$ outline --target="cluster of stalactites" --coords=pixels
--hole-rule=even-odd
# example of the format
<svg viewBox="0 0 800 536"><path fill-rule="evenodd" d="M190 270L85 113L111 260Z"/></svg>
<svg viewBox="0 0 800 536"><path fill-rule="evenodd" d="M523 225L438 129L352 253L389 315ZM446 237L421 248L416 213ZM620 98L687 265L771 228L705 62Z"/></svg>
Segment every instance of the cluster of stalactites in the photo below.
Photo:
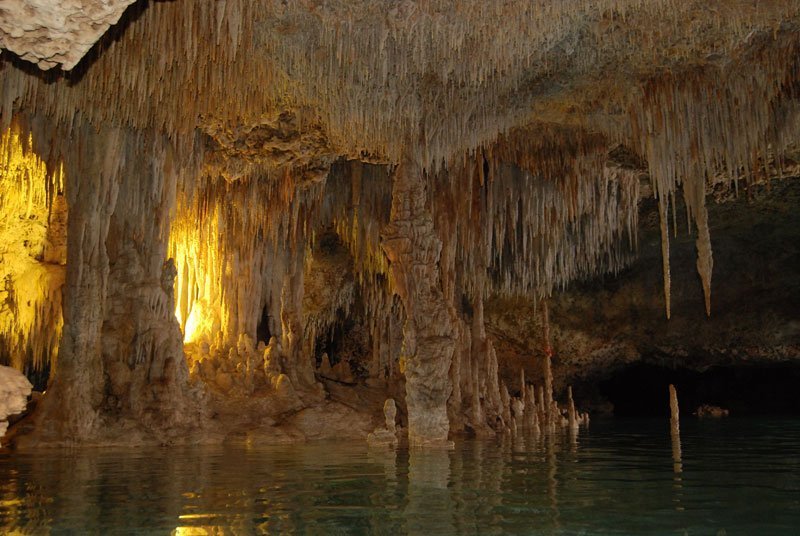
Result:
<svg viewBox="0 0 800 536"><path fill-rule="evenodd" d="M460 288L469 296L484 295L489 291L519 295L545 296L572 280L618 270L630 262L635 251L639 193L639 172L610 164L608 160L608 146L603 138L580 131L542 126L537 129L518 131L500 139L494 146L477 154L459 170L452 170L438 181L433 203L437 227L444 242L442 258L452 268L442 272L456 275L461 281L444 281L446 288Z"/></svg>
<svg viewBox="0 0 800 536"><path fill-rule="evenodd" d="M474 299L494 292L543 296L575 279L618 270L630 262L635 252L641 170L626 169L609 162L609 148L604 137L572 129L542 126L505 136L488 149L467 155L459 165L424 179L432 182L429 199L437 234L443 243L440 261L444 294L450 303L458 304L462 294ZM380 249L380 233L389 221L391 194L387 167L352 162L334 167L325 186L323 209L319 216L320 225L330 222L353 257L354 269L368 303L389 304L379 296L387 291L389 274L386 257Z"/></svg>
<svg viewBox="0 0 800 536"><path fill-rule="evenodd" d="M392 168L388 166L367 164L357 161L347 161L333 166L325 184L321 208L317 215L317 228L331 226L352 258L352 266L361 306L360 313L367 325L373 344L373 360L370 373L390 377L398 371L396 362L399 350L392 341L401 333L405 315L398 297L393 293L388 261L381 245L381 233L389 222L391 206Z"/></svg>
<svg viewBox="0 0 800 536"><path fill-rule="evenodd" d="M0 289L0 337L3 342L2 353L7 354L10 364L20 370L31 365L36 369L41 369L56 359L62 324L61 289L64 279L66 216L66 207L62 172L48 173L45 164L31 149L32 138L21 135L18 128L12 127L0 135L0 276L3 280Z"/></svg>
<svg viewBox="0 0 800 536"><path fill-rule="evenodd" d="M354 273L360 281L375 274L389 275L386 257L380 246L380 234L384 226L388 223L391 204L391 168L352 161L334 166L327 179L323 195L322 208L318 216L318 226L332 225L336 233L350 252L354 260Z"/></svg>
<svg viewBox="0 0 800 536"><path fill-rule="evenodd" d="M675 228L675 194L681 188L687 211L687 226L696 225L697 268L702 284L707 315L711 315L711 282L713 263L706 200L706 191L718 181L729 181L738 192L740 180L747 185L782 173L782 159L787 146L798 138L799 57L798 34L791 28L783 28L775 33L754 32L742 46L735 58L728 63L660 77L643 86L642 98L632 109L633 138L639 143L638 151L647 158L653 191L658 200L661 231L666 316L670 317L669 208L671 204Z"/></svg>
<svg viewBox="0 0 800 536"><path fill-rule="evenodd" d="M279 319L283 276L302 265L311 218L319 198L318 187L299 192L290 174L286 173L273 178L255 177L231 183L220 179L204 178L201 186L192 186L193 194L179 194L179 201L170 236L169 256L175 259L177 274L175 286L176 314L187 342L204 341L220 346L236 344L239 335L246 334L255 341L257 324L265 306L271 307L272 317Z"/></svg>
<svg viewBox="0 0 800 536"><path fill-rule="evenodd" d="M7 123L14 108L34 109L64 123L72 122L78 109L89 122L162 131L172 139L189 136L199 126L215 132L223 125L256 125L280 110L304 110L298 121L328 135L334 153L357 157L365 155L399 163L406 140L417 140L417 159L432 170L491 140L523 120L531 104L571 88L591 90L596 81L611 80L610 86L627 87L608 97L614 101L632 85L626 75L673 64L675 57L700 60L712 53L725 55L752 29L797 16L799 8L792 2L757 3L721 2L711 8L704 2L675 2L671 0L523 1L487 2L483 0L396 2L389 6L382 0L361 0L356 7L350 2L287 2L280 0L208 2L204 0L138 3L71 74L47 73L47 82L7 63L0 72L0 114ZM652 20L659 20L659 32L641 31L652 26Z"/></svg>

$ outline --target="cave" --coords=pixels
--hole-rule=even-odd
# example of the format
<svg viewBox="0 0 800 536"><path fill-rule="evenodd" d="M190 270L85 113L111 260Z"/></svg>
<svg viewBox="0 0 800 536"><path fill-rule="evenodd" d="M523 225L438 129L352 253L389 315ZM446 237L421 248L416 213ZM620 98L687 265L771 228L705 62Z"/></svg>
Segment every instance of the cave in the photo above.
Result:
<svg viewBox="0 0 800 536"><path fill-rule="evenodd" d="M543 527L560 528L558 469L587 453L629 416L649 434L664 433L671 486L701 453L704 433L747 438L776 418L800 418L800 400L794 389L800 370L800 4L792 1L548 0L219 0L75 0L8 0L0 10L0 464L0 477L24 466L31 479L53 463L47 449L123 448L121 459L166 490L174 482L195 486L179 497L192 501L203 477L171 459L174 480L141 468L130 452L185 452L220 485L216 449L238 448L243 467L273 466L290 444L309 471L321 460L358 452L369 465L380 448L388 487L367 497L403 496L408 515L401 521L378 517L351 525L365 531L462 533L473 521L481 532L495 532L504 512L552 512ZM489 487L498 516L470 504L453 526L440 526L423 515L437 505L453 511L472 484ZM244 525L243 531L307 532L306 518L259 514L260 526ZM546 504L507 505L500 488L546 490ZM142 531L163 529L187 513L174 493L166 493L164 524L141 525ZM524 472L544 478L538 488L513 476L514 453L529 453ZM0 531L23 529L3 522L6 505L31 505L11 493L0 501ZM245 481L249 504L262 504L268 486ZM80 453L86 482L103 472ZM100 513L90 531L119 530ZM725 518L721 526L758 528L751 520ZM324 501L310 505L297 496L302 512L325 512ZM473 465L504 478L476 477L464 468ZM644 505L663 532L662 508ZM299 487L330 485L303 474ZM323 456L315 449L341 444Z"/></svg>

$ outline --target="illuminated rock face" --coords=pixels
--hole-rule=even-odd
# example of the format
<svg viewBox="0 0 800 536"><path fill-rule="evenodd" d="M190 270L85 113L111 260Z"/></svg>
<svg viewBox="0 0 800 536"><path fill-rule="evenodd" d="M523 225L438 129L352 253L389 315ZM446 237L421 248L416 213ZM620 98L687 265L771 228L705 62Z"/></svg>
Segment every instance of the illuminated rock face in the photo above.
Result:
<svg viewBox="0 0 800 536"><path fill-rule="evenodd" d="M76 123L76 130L88 143L65 159L65 193L70 210L67 226L67 253L62 334L58 346L59 359L50 361L54 373L37 416L37 438L33 440L61 443L122 443L137 440L138 433L167 443L197 425L201 404L189 389L187 364L183 356L179 324L174 316L173 282L174 270L165 262L168 232L163 225L173 203L176 176L169 164L171 146L143 144L142 137L123 129L106 128L98 132L84 124ZM114 426L124 422L137 421L141 427L126 438ZM129 159L132 154L147 154L147 158ZM58 215L55 202L49 212ZM41 138L48 134L36 131Z"/></svg>
<svg viewBox="0 0 800 536"><path fill-rule="evenodd" d="M66 257L66 224L68 213L63 193L63 175L57 171L49 177L44 162L31 152L30 140L20 136L19 129L13 127L0 135L0 191L0 277L3 282L0 292L0 334L11 365L21 370L28 360L34 368L41 369L48 362L56 358L61 329L61 309Z"/></svg>
<svg viewBox="0 0 800 536"><path fill-rule="evenodd" d="M57 1L13 0L5 3L0 10L0 47L5 48L45 70L58 66L66 70L72 69L110 26L115 25L128 5L132 4L135 0L79 0Z"/></svg>

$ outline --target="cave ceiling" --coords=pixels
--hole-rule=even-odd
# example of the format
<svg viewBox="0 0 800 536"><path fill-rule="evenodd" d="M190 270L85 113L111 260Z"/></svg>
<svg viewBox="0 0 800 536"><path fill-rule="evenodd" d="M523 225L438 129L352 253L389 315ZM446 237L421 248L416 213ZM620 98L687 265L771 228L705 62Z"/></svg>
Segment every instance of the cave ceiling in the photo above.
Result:
<svg viewBox="0 0 800 536"><path fill-rule="evenodd" d="M234 178L252 167L296 165L317 169L336 156L379 162L399 162L402 152L411 149L425 166L435 168L491 142L516 127L552 122L598 131L614 140L627 141L632 137L631 109L640 105L649 86L662 79L723 78L748 58L774 46L781 33L792 34L800 9L796 2L727 0L722 2L649 0L486 1L402 0L210 2L195 0L137 2L122 13L129 1L93 1L51 2L18 0L0 10L0 45L11 52L1 66L5 122L10 108L43 113L67 123L77 111L94 122L107 122L184 137L198 131L207 137L215 165ZM121 23L106 31L122 15Z"/></svg>

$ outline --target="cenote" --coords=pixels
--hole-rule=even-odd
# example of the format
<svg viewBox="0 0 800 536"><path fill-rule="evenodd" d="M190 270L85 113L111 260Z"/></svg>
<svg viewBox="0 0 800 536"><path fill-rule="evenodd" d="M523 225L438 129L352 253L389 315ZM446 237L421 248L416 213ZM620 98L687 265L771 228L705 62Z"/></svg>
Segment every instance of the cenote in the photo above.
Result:
<svg viewBox="0 0 800 536"><path fill-rule="evenodd" d="M0 533L337 534L794 534L800 527L800 452L800 3L795 0L218 0L3 0L0 20Z"/></svg>

